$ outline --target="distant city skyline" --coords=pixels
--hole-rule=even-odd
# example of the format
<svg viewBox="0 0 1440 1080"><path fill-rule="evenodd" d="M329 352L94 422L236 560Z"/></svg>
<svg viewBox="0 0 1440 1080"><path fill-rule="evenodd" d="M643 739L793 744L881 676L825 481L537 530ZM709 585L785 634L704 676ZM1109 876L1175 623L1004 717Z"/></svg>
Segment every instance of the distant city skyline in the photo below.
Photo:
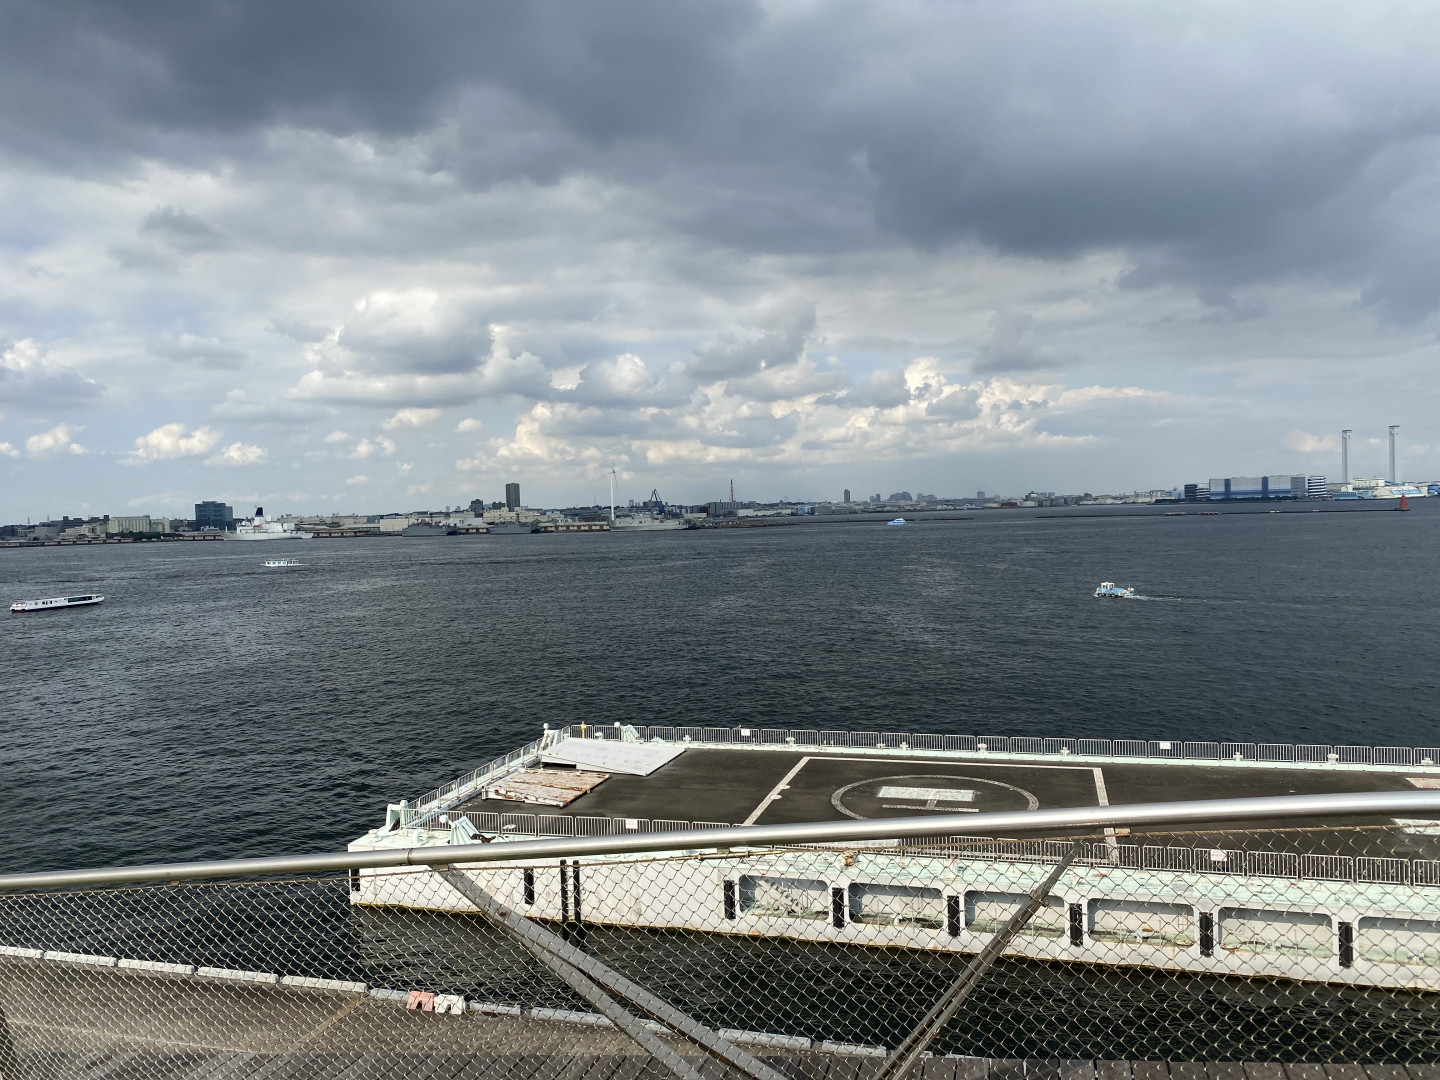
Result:
<svg viewBox="0 0 1440 1080"><path fill-rule="evenodd" d="M319 0L294 10L240 5L221 20L204 4L151 13L144 4L112 5L93 17L35 4L0 37L7 103L0 138L0 520L57 512L179 513L198 497L305 511L474 497L515 481L546 504L604 502L612 463L625 493L704 502L736 484L758 499L865 491L1136 490L1227 474L1339 471L1338 431L1351 427L1354 474L1386 472L1386 425L1401 425L1403 471L1440 476L1436 368L1440 316L1440 212L1436 206L1440 23L1423 5L1009 6L837 4L695 6L617 3L568 15L560 54L545 15L499 19L482 6L441 7L423 18Z"/></svg>

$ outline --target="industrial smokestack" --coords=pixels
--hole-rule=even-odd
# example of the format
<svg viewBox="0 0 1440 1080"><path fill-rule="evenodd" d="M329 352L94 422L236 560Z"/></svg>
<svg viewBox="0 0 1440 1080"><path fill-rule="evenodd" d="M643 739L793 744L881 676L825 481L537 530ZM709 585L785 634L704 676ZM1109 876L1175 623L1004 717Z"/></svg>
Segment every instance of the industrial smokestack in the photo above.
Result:
<svg viewBox="0 0 1440 1080"><path fill-rule="evenodd" d="M1389 474L1388 479L1391 484L1398 484L1400 480L1397 469L1396 460L1396 435L1400 426L1392 424L1389 428Z"/></svg>
<svg viewBox="0 0 1440 1080"><path fill-rule="evenodd" d="M1348 456L1348 448L1352 429L1343 429L1341 433L1342 443L1341 481L1343 486L1348 486L1350 481L1349 475Z"/></svg>

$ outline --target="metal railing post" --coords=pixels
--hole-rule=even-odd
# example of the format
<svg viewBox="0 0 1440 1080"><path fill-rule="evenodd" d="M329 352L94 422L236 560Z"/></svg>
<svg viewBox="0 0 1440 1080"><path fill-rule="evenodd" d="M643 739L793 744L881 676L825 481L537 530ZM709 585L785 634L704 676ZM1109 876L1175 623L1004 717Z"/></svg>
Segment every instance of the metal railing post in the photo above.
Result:
<svg viewBox="0 0 1440 1080"><path fill-rule="evenodd" d="M786 1080L781 1075L761 1061L670 1004L589 955L503 905L461 871L451 867L440 867L436 870L441 877L551 970L556 971L556 963L573 969L602 988L627 1000L659 1021L756 1080ZM654 1038L632 1015L625 1013L629 1020L621 1028L634 1038L633 1026Z"/></svg>
<svg viewBox="0 0 1440 1080"><path fill-rule="evenodd" d="M1028 902L1007 921L941 997L922 1020L889 1056L873 1080L898 1080L918 1061L925 1050L948 1022L953 1018L1003 951L1025 927L1044 904L1061 876L1074 860L1084 841L1076 839L1067 853L1043 882L1030 893Z"/></svg>

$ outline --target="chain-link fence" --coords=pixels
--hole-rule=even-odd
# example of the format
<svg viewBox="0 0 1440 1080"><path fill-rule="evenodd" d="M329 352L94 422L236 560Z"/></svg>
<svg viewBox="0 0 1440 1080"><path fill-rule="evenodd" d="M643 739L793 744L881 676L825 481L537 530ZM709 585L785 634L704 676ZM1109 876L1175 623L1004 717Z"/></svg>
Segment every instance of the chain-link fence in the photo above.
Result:
<svg viewBox="0 0 1440 1080"><path fill-rule="evenodd" d="M0 1077L246 1076L434 1078L687 1076L968 1078L1017 1070L1059 1078L1101 1062L1194 1062L1422 1064L1440 1062L1440 885L1432 884L1433 826L1386 826L1100 835L1009 841L961 838L512 860L454 869L442 865L277 879L0 893Z"/></svg>

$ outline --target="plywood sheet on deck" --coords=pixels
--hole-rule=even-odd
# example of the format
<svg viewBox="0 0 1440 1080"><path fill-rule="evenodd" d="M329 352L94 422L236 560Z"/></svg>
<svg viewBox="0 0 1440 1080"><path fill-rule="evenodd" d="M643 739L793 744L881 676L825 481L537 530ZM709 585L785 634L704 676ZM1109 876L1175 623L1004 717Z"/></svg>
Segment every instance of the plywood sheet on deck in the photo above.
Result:
<svg viewBox="0 0 1440 1080"><path fill-rule="evenodd" d="M593 789L608 777L605 773L571 770L522 769L508 775L488 786L485 791L485 798L556 807L563 807Z"/></svg>

